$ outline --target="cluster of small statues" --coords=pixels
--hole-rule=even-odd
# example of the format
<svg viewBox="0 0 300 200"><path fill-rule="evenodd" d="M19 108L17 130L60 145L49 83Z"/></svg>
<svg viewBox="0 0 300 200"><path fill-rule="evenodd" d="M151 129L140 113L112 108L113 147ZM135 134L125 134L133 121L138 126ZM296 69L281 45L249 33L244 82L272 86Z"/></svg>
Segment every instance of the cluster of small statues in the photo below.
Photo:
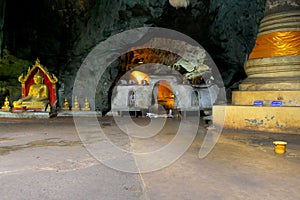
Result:
<svg viewBox="0 0 300 200"><path fill-rule="evenodd" d="M1 111L7 111L5 112L14 111L36 111L49 112L54 109L56 110L57 99L56 98L56 84L58 80L55 75L48 72L47 68L41 65L39 59L37 58L34 65L28 68L28 71L26 75L21 75L18 80L22 83L22 98L16 101L13 101L12 105L14 106L10 107L10 103L7 95L5 99L4 104L1 108ZM85 99L83 107L81 108L78 101L77 97L75 97L73 107L69 105L67 98L66 97L61 110L77 110L90 111L91 109L87 97Z"/></svg>
<svg viewBox="0 0 300 200"><path fill-rule="evenodd" d="M85 111L89 111L91 110L90 105L88 101L87 97L85 98L84 105L82 108L80 107L77 96L75 96L74 101L73 107L70 107L69 103L67 99L68 98L65 98L64 103L62 109L62 110L66 111L70 110L77 111L81 110Z"/></svg>
<svg viewBox="0 0 300 200"><path fill-rule="evenodd" d="M84 103L84 106L81 108L79 104L78 99L79 98L75 97L74 105L72 108L69 104L67 98L65 98L63 106L61 110L66 111L72 110L77 111L81 110L84 111L89 111L91 110L90 105L86 96ZM25 98L19 99L18 101L14 101L13 103L14 107L15 105L19 106L30 105L28 106L38 105L36 106L42 105L39 103L43 103L47 101L42 101L38 102L36 101L37 97L37 96L29 96L29 95ZM5 104L1 107L1 111L5 111L7 112L11 111L10 103L8 99L8 97L6 97L4 103ZM32 98L32 101L29 100L31 100ZM31 99L29 98L31 97ZM25 100L27 101L24 101Z"/></svg>

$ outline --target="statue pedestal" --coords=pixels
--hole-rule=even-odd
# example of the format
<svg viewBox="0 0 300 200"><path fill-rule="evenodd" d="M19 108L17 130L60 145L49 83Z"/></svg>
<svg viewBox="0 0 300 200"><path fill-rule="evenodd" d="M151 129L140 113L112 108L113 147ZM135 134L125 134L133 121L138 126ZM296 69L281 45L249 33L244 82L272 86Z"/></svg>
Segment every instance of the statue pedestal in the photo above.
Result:
<svg viewBox="0 0 300 200"><path fill-rule="evenodd" d="M226 105L217 105L213 107L213 124L216 126L222 126L226 129L253 131L268 132L289 133L296 134L300 134L300 107L281 107L259 106L248 106Z"/></svg>
<svg viewBox="0 0 300 200"><path fill-rule="evenodd" d="M53 116L54 115L48 112L8 112L0 111L0 118L49 118Z"/></svg>
<svg viewBox="0 0 300 200"><path fill-rule="evenodd" d="M71 117L75 116L78 117L102 117L102 112L98 111L76 111L72 110L74 111L59 111L57 115L57 117Z"/></svg>
<svg viewBox="0 0 300 200"><path fill-rule="evenodd" d="M213 124L216 126L222 126L226 129L241 130L253 131L287 133L300 134L300 90L280 90L274 87L274 90L247 90L233 91L232 96L232 105L221 105L213 106ZM272 102L279 103L277 106L272 106ZM277 83L284 85L284 81ZM257 88L259 83L253 85ZM270 84L270 86L276 86L276 84ZM257 106L255 106L255 102L259 102Z"/></svg>

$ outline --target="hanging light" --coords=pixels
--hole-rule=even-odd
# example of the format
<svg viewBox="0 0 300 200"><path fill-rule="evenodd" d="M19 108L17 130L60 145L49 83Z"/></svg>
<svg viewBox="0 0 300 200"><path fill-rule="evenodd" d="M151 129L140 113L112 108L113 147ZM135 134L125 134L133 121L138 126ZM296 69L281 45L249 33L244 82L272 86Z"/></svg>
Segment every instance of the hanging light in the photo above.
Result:
<svg viewBox="0 0 300 200"><path fill-rule="evenodd" d="M169 0L169 2L171 5L177 9L181 7L183 7L187 8L187 7L190 3L190 1L188 0Z"/></svg>

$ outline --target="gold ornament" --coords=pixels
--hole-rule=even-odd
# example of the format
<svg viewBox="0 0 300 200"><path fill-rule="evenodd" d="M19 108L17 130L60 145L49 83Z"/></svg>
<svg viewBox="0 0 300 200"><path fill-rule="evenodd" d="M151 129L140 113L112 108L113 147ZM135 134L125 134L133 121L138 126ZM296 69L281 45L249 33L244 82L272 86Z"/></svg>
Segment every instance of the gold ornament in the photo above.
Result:
<svg viewBox="0 0 300 200"><path fill-rule="evenodd" d="M75 96L74 105L72 109L72 110L79 111L80 109L80 108L77 96Z"/></svg>
<svg viewBox="0 0 300 200"><path fill-rule="evenodd" d="M62 110L66 110L64 111L70 110L69 104L67 98L65 98Z"/></svg>
<svg viewBox="0 0 300 200"><path fill-rule="evenodd" d="M9 101L7 96L5 99L4 105L3 105L1 110L4 111L8 112L12 109L11 108L9 105Z"/></svg>
<svg viewBox="0 0 300 200"><path fill-rule="evenodd" d="M91 110L90 107L87 97L86 96L84 104L84 108L81 109L85 111L90 111Z"/></svg>

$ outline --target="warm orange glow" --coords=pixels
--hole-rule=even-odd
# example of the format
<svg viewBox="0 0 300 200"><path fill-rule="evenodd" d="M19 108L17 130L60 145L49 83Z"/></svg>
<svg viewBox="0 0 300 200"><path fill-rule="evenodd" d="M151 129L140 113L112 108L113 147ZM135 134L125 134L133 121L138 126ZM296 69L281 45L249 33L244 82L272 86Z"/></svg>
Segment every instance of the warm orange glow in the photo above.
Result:
<svg viewBox="0 0 300 200"><path fill-rule="evenodd" d="M295 56L300 55L300 31L296 31L294 32L275 32L258 36L255 46L252 51L252 52L249 57L249 59L262 58L280 56Z"/></svg>
<svg viewBox="0 0 300 200"><path fill-rule="evenodd" d="M162 81L159 83L158 90L158 100L159 104L163 105L166 109L173 109L174 105L174 94L171 85L166 81Z"/></svg>
<svg viewBox="0 0 300 200"><path fill-rule="evenodd" d="M190 0L169 0L169 2L171 5L177 9L181 7L185 7L185 8L190 4Z"/></svg>
<svg viewBox="0 0 300 200"><path fill-rule="evenodd" d="M138 84L142 84L143 79L144 80L148 82L149 84L150 79L148 75L148 74L143 73L143 72L138 71L134 71L130 74L137 80Z"/></svg>

